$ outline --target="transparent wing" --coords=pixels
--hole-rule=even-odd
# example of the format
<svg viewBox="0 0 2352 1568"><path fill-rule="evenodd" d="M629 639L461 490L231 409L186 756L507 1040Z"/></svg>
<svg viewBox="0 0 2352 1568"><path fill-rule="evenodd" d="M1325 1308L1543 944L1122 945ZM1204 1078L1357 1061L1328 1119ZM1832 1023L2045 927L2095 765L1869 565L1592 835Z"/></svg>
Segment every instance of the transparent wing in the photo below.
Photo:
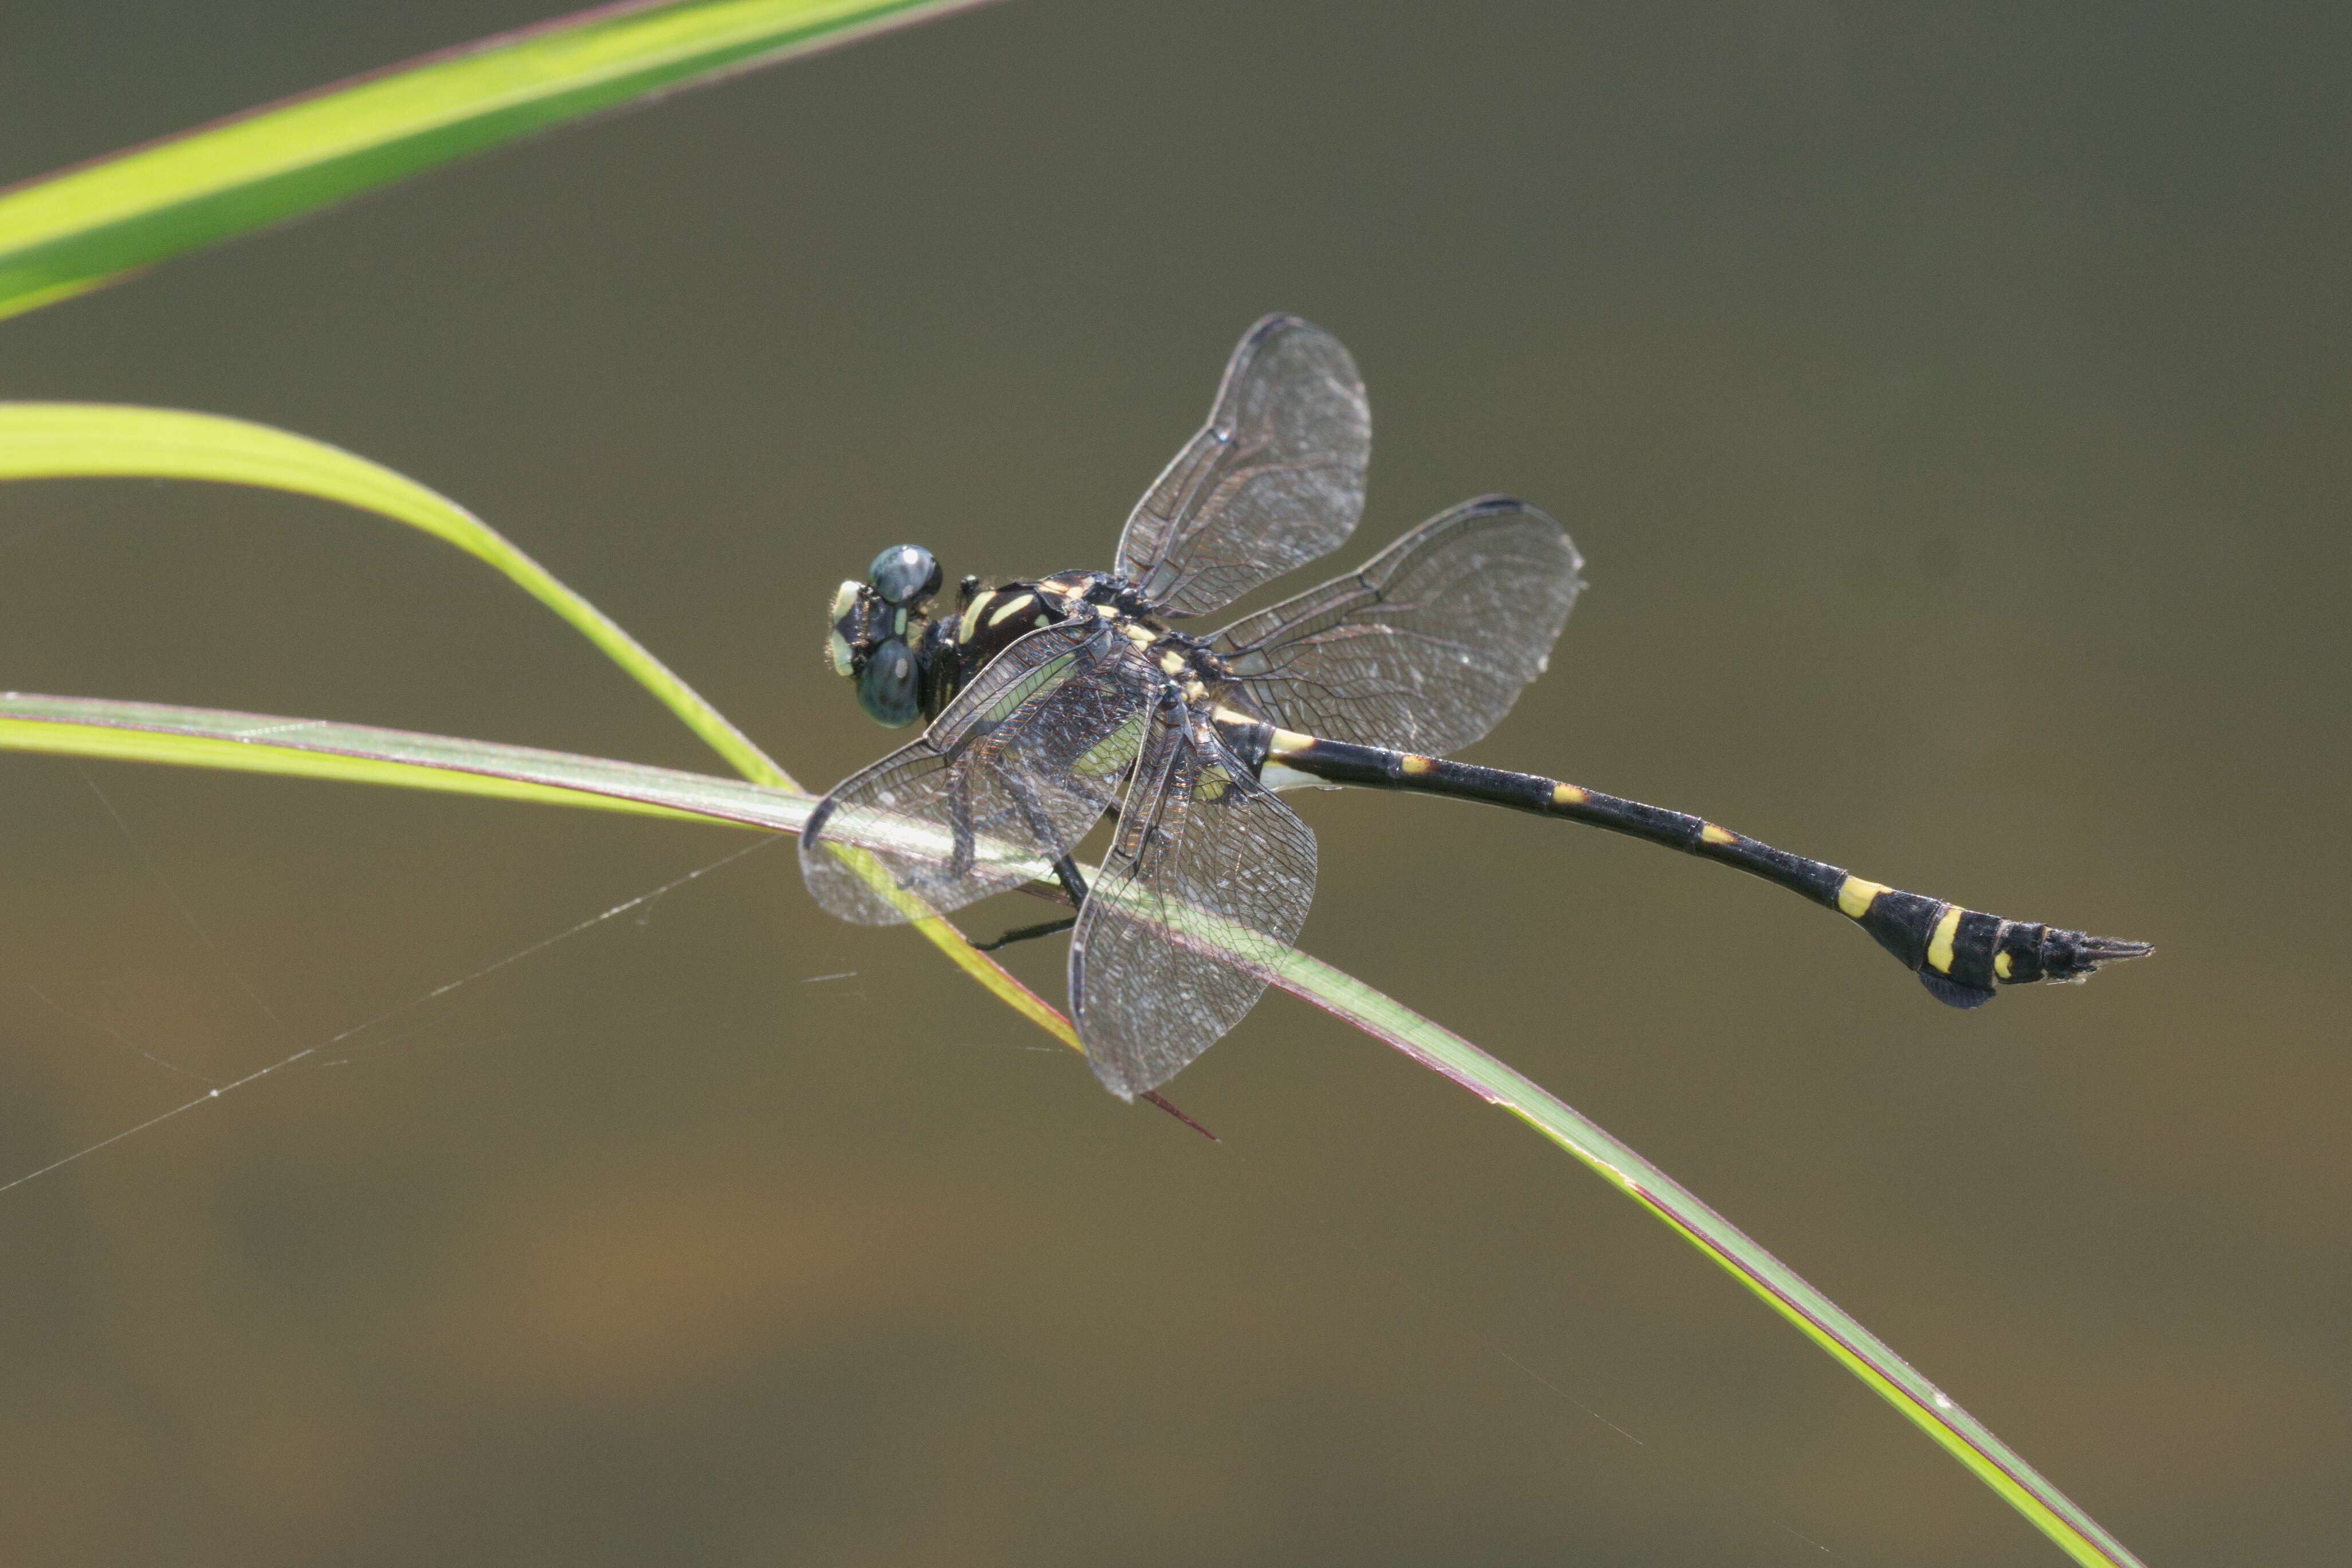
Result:
<svg viewBox="0 0 2352 1568"><path fill-rule="evenodd" d="M919 739L842 783L813 811L799 847L804 881L821 906L840 918L870 924L898 923L923 913L869 878L875 865L940 913L1046 875L1108 809L1141 740L1144 716L1160 681L1127 639L1093 626L1066 625L1032 632L991 663Z"/></svg>
<svg viewBox="0 0 2352 1568"><path fill-rule="evenodd" d="M1525 502L1490 496L1451 509L1409 532L1359 570L1234 624L1211 639L1239 679L1241 704L1282 728L1344 742L1444 755L1482 738L1507 713L1523 686L1541 672L1580 588L1580 559L1559 523Z"/></svg>
<svg viewBox="0 0 2352 1568"><path fill-rule="evenodd" d="M1081 910L1069 953L1072 1013L1095 1071L1107 1087L1126 1100L1162 1084L1242 1020L1267 984L1269 971L1290 951L1312 900L1318 858L1312 832L1222 745L1213 731L1172 705L1153 711L1120 816L1118 837Z"/></svg>
<svg viewBox="0 0 2352 1568"><path fill-rule="evenodd" d="M1142 498L1125 526L1114 568L1169 616L1194 616L1220 607L1256 585L1331 552L1349 536L1362 510L1370 440L1369 405L1352 358L1335 337L1295 317L1274 315L1260 321L1244 336L1232 356L1209 420Z"/></svg>

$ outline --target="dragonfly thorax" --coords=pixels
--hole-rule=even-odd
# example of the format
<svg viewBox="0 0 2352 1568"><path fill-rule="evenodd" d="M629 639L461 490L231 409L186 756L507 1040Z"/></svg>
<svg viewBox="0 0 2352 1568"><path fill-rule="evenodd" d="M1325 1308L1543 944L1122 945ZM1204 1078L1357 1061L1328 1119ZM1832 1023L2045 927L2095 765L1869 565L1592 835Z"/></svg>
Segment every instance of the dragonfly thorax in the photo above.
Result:
<svg viewBox="0 0 2352 1568"><path fill-rule="evenodd" d="M1222 664L1201 639L1172 630L1144 613L1145 605L1132 585L1105 573L1082 571L985 587L969 577L960 588L958 610L929 623L919 640L911 644L922 717L933 720L965 686L1015 643L1039 630L1076 620L1095 623L1133 642L1139 652L1193 699L1229 678Z"/></svg>

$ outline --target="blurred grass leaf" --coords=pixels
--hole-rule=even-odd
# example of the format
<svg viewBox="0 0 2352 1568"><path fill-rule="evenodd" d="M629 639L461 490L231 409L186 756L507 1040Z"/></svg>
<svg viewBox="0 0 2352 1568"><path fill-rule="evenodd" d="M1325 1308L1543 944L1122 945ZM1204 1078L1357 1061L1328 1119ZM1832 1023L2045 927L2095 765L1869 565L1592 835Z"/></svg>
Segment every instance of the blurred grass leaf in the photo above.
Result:
<svg viewBox="0 0 2352 1568"><path fill-rule="evenodd" d="M307 212L463 156L601 110L987 2L983 0L637 0L592 9L428 56L35 180L0 194L0 318L73 296L174 255Z"/></svg>

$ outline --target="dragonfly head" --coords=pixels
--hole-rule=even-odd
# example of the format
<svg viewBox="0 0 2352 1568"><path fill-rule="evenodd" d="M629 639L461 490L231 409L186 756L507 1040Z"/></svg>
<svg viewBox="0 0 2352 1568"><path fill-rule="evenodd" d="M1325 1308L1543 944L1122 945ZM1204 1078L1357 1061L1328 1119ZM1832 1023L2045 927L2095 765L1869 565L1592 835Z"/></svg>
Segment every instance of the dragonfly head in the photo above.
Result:
<svg viewBox="0 0 2352 1568"><path fill-rule="evenodd" d="M941 570L929 552L917 545L904 544L886 549L873 561L865 582L844 581L834 599L829 618L828 654L835 672L856 680L859 702L868 715L887 727L902 727L914 721L919 713L922 676L918 650L928 619L922 608L942 584Z"/></svg>

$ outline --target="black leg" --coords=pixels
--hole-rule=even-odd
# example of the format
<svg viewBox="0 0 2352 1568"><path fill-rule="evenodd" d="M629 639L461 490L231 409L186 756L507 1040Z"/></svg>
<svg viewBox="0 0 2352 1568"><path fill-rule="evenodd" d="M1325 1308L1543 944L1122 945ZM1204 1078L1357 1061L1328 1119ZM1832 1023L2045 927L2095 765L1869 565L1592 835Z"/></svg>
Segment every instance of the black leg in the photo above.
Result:
<svg viewBox="0 0 2352 1568"><path fill-rule="evenodd" d="M972 944L977 952L992 952L1012 944L1067 931L1076 924L1076 916L1072 916L1043 923L1012 930L989 942Z"/></svg>
<svg viewBox="0 0 2352 1568"><path fill-rule="evenodd" d="M976 952L992 952L1010 944L1071 930L1076 924L1077 917L1074 915L1052 921L1012 930L986 943L974 943ZM1087 891L1087 886L1072 858L1064 854L1054 864L1055 877L1075 908L1083 909ZM1042 884L1030 884L1034 889Z"/></svg>

